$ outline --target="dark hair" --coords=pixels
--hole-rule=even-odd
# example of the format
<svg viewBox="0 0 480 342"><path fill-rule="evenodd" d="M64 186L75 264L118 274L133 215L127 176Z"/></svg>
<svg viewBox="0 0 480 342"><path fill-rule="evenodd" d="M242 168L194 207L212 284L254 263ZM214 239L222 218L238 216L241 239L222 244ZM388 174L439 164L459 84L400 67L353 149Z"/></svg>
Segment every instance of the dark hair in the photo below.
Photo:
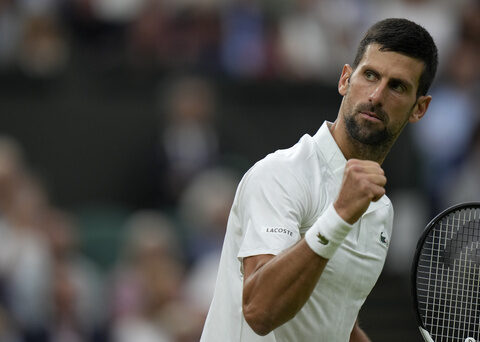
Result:
<svg viewBox="0 0 480 342"><path fill-rule="evenodd" d="M430 34L421 26L413 22L406 19L389 18L378 22L371 27L366 33L359 45L353 65L354 70L358 66L363 56L368 45L373 44L378 44L381 46L380 50L396 52L418 59L424 62L424 69L420 78L416 97L426 95L434 79L438 63L438 53L437 48Z"/></svg>

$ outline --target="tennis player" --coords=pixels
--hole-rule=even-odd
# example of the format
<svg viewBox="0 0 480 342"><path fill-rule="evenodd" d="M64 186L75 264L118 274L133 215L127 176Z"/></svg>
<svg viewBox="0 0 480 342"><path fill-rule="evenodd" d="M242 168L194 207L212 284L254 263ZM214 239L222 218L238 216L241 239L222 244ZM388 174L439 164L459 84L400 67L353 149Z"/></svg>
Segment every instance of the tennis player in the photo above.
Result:
<svg viewBox="0 0 480 342"><path fill-rule="evenodd" d="M437 69L437 49L430 34L423 27L404 19L386 19L372 26L361 41L353 65L344 65L338 85L338 91L343 97L335 123L325 122L314 136L305 135L292 148L277 151L258 162L246 173L239 185L229 218L214 296L200 340L206 342L229 342L370 341L357 322L358 312L380 275L386 256L392 230L393 208L385 193L386 178L381 165L393 144L407 123L417 122L424 116L431 100L427 93Z"/></svg>

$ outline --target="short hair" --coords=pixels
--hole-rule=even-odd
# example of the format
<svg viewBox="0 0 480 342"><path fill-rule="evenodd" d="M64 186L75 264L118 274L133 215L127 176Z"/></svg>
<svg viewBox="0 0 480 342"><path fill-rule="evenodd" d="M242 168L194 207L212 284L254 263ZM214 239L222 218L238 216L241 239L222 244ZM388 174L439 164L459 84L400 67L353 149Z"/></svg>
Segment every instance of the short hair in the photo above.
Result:
<svg viewBox="0 0 480 342"><path fill-rule="evenodd" d="M359 44L352 68L355 69L363 58L367 46L371 44L378 44L381 46L380 51L388 51L397 52L424 62L424 68L419 81L419 85L417 91L417 96L426 95L432 83L436 73L438 62L438 51L433 39L426 29L419 25L406 19L394 18L390 18L379 21L370 27Z"/></svg>

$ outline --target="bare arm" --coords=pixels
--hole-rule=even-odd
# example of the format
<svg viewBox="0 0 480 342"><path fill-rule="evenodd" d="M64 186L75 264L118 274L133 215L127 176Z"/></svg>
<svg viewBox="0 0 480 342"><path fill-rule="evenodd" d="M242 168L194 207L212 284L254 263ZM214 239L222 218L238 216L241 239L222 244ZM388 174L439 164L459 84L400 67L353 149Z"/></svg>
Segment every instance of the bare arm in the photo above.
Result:
<svg viewBox="0 0 480 342"><path fill-rule="evenodd" d="M264 335L293 318L308 300L324 269L328 260L313 252L304 239L279 255L257 255L243 259L244 275L243 300L242 304L244 317L252 329L259 335ZM341 190L334 206L338 213L349 223L355 222L366 210L371 201L378 200L384 193L385 178L383 172L378 164L366 161L356 161L352 160L347 163Z"/></svg>
<svg viewBox="0 0 480 342"><path fill-rule="evenodd" d="M350 337L350 342L371 342L371 341L366 334L360 327L357 320L352 330Z"/></svg>
<svg viewBox="0 0 480 342"><path fill-rule="evenodd" d="M243 262L244 268L243 311L246 321L257 334L264 335L293 318L297 312L301 309L310 296L328 260L314 253L303 239L298 243L278 256L268 255L259 255L245 258Z"/></svg>

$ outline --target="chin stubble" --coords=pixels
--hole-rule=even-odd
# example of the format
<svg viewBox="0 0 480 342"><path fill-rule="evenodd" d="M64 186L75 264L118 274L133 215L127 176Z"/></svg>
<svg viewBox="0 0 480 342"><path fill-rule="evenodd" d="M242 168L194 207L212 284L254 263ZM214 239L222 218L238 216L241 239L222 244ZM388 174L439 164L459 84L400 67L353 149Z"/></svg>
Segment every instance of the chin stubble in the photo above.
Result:
<svg viewBox="0 0 480 342"><path fill-rule="evenodd" d="M367 145L380 145L387 144L393 140L393 135L387 128L388 120L388 116L380 107L367 104L362 104L357 106L350 115L344 117L346 128L350 137L360 143ZM383 123L383 129L376 128L376 124L367 121L360 123L357 119L360 112L373 112Z"/></svg>

